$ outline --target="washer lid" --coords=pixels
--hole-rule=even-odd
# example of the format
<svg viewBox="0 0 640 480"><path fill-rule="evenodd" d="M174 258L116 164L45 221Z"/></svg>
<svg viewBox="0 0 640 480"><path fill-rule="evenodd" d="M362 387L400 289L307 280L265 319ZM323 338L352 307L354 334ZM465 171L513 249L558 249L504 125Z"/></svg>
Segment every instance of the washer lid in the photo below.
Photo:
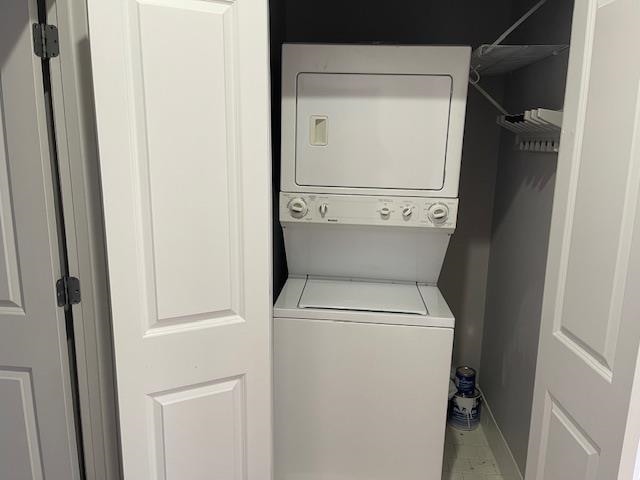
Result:
<svg viewBox="0 0 640 480"><path fill-rule="evenodd" d="M309 277L306 283L299 302L299 308L304 308L363 311L425 315L428 314L424 301L416 283L392 283L326 279Z"/></svg>

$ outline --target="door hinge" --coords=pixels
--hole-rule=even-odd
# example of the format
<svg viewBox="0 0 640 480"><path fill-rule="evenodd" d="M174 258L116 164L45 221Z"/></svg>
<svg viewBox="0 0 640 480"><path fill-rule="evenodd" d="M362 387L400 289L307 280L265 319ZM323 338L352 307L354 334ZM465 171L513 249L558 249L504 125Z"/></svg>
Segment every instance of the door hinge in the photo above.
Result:
<svg viewBox="0 0 640 480"><path fill-rule="evenodd" d="M38 57L45 59L50 59L59 55L59 46L58 31L57 26L39 23L32 24L34 52Z"/></svg>
<svg viewBox="0 0 640 480"><path fill-rule="evenodd" d="M57 304L59 307L63 307L80 303L81 299L80 282L78 278L70 276L65 276L56 281L56 288Z"/></svg>

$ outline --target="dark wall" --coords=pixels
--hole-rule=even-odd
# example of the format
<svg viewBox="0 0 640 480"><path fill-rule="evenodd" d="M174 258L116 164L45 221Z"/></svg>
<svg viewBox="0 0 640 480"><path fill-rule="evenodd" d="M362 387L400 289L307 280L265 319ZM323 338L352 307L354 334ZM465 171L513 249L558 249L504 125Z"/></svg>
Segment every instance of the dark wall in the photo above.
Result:
<svg viewBox="0 0 640 480"><path fill-rule="evenodd" d="M497 0L478 2L463 0L432 1L426 0L396 0L392 2L377 0L285 0L287 17L285 35L288 42L314 42L345 43L378 41L388 43L413 44L453 44L476 45L480 43L493 41L508 25L511 0Z"/></svg>
<svg viewBox="0 0 640 480"><path fill-rule="evenodd" d="M357 1L271 0L273 56L279 58L279 42L348 43L375 42L410 44L463 44L475 46L495 40L509 25L511 14L511 0L495 0L486 2L405 0L392 2L377 0ZM461 176L459 223L449 250L441 278L440 286L456 317L456 336L454 350L454 362L479 367L492 215L494 185L500 132L495 123L496 111L474 90L470 89ZM274 60L272 73L274 116L274 195L277 194L279 179L279 61ZM274 219L274 290L276 296L287 276L284 266L284 251L276 212ZM502 94L502 79L483 84L500 98Z"/></svg>
<svg viewBox="0 0 640 480"><path fill-rule="evenodd" d="M285 5L285 0L269 0L270 23L271 89L272 102L271 109L272 113L271 120L272 146L272 194L273 216L273 287L274 303L287 278L287 269L282 231L278 219L279 212L278 205L278 198L280 182L280 142L281 126L280 119L281 105L280 101L281 83L281 46L284 41L286 16Z"/></svg>
<svg viewBox="0 0 640 480"><path fill-rule="evenodd" d="M552 208L557 155L521 152L514 149L514 135L504 130L502 137L496 183L495 204L482 353L482 386L485 397L521 471L525 470L535 373L549 231ZM568 55L567 51L515 72L507 77L505 89L505 106L511 113L537 107L561 109L563 105ZM509 43L540 44L569 43L572 9L572 0L551 0L509 38ZM516 0L514 7L514 20L531 6L530 0Z"/></svg>

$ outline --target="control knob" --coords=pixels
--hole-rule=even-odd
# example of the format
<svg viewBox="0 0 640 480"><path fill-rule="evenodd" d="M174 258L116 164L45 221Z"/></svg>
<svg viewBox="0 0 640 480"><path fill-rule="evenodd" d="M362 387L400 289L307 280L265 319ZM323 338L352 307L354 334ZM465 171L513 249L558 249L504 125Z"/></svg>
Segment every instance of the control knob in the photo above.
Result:
<svg viewBox="0 0 640 480"><path fill-rule="evenodd" d="M382 218L384 219L388 219L390 215L391 211L389 207L382 207L379 212Z"/></svg>
<svg viewBox="0 0 640 480"><path fill-rule="evenodd" d="M448 218L449 212L448 208L445 204L439 203L431 205L428 209L427 214L430 221L435 224L441 224L445 223Z"/></svg>
<svg viewBox="0 0 640 480"><path fill-rule="evenodd" d="M409 220L411 217L413 213L413 207L407 206L409 207L404 207L402 211L402 215L405 220Z"/></svg>
<svg viewBox="0 0 640 480"><path fill-rule="evenodd" d="M291 200L288 204L288 208L290 213L292 217L299 219L303 218L307 214L308 210L307 204L303 198L298 197Z"/></svg>
<svg viewBox="0 0 640 480"><path fill-rule="evenodd" d="M328 206L326 203L322 203L319 207L320 216L325 217L326 214L328 210Z"/></svg>

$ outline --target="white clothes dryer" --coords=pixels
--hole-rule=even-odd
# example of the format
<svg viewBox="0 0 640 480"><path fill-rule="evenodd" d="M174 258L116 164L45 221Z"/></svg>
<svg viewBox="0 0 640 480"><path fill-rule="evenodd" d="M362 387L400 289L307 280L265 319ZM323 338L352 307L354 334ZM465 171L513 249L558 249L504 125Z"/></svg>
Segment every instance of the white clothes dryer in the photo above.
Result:
<svg viewBox="0 0 640 480"><path fill-rule="evenodd" d="M464 46L331 45L307 44L285 44L283 48L282 97L281 191L332 194L427 196L449 198L457 198L468 85L471 48Z"/></svg>

